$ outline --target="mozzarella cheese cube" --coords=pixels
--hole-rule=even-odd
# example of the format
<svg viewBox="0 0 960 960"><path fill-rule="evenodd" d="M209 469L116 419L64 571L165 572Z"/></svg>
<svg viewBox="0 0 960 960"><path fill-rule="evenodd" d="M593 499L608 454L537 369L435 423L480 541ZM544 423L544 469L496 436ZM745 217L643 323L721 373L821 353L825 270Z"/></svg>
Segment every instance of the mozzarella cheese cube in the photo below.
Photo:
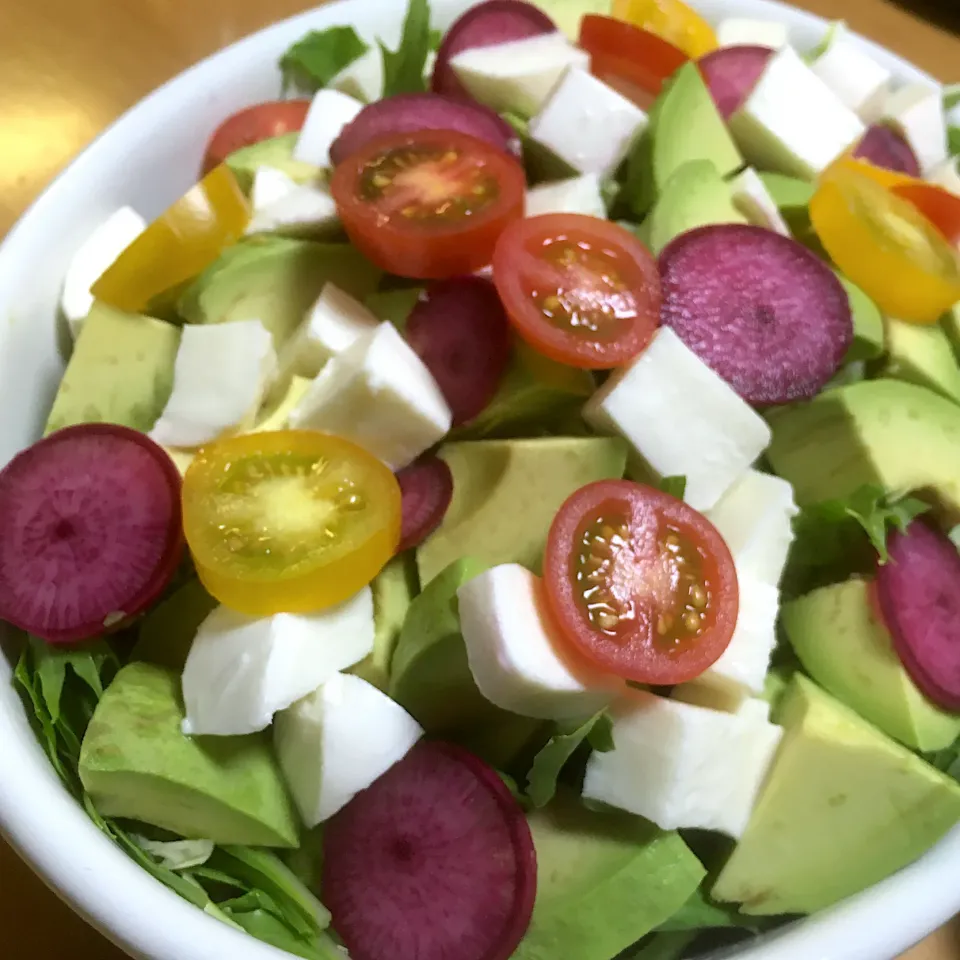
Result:
<svg viewBox="0 0 960 960"><path fill-rule="evenodd" d="M196 448L224 434L241 431L251 424L276 373L277 360L272 337L259 319L214 324L184 326L174 368L174 383L170 398L149 436L161 445L180 448Z"/></svg>
<svg viewBox="0 0 960 960"><path fill-rule="evenodd" d="M268 166L258 166L255 172L250 195L252 209L254 213L266 209L296 190L298 186L297 182L282 170Z"/></svg>
<svg viewBox="0 0 960 960"><path fill-rule="evenodd" d="M718 44L722 47L744 45L756 45L768 47L777 50L789 44L788 28L781 22L746 18L733 17L724 19L718 24L716 32Z"/></svg>
<svg viewBox="0 0 960 960"><path fill-rule="evenodd" d="M889 92L892 74L859 46L856 40L845 35L835 37L828 47L811 65L812 70L842 102L866 122L873 122Z"/></svg>
<svg viewBox="0 0 960 960"><path fill-rule="evenodd" d="M768 721L768 704L758 700L745 700L736 713L727 713L634 690L612 707L614 750L605 753L594 752L588 761L582 796L616 806L649 819L663 829L694 828L716 830L737 838L745 829L761 785L783 732Z"/></svg>
<svg viewBox="0 0 960 960"><path fill-rule="evenodd" d="M586 174L582 176L560 181L542 184L529 189L526 194L525 211L527 217L556 213L571 213L606 218L606 209L601 192L599 177L595 174Z"/></svg>
<svg viewBox="0 0 960 960"><path fill-rule="evenodd" d="M272 202L259 208L255 206L245 231L247 235L277 232L298 233L313 233L332 228L339 223L339 219L336 204L328 190L323 186L312 184L293 185L293 189L284 193Z"/></svg>
<svg viewBox="0 0 960 960"><path fill-rule="evenodd" d="M709 510L758 457L772 439L767 423L721 378L700 360L669 327L660 327L646 350L628 365L614 372L583 408L583 416L598 432L622 435L645 462L661 477L679 475L686 476L685 500L697 510Z"/></svg>
<svg viewBox="0 0 960 960"><path fill-rule="evenodd" d="M274 726L274 745L281 769L304 824L311 828L333 816L358 793L368 787L408 753L423 734L423 729L405 710L374 686L357 676L336 673L312 693L277 715Z"/></svg>
<svg viewBox="0 0 960 960"><path fill-rule="evenodd" d="M338 73L328 84L327 89L334 89L342 92L363 103L371 103L380 99L383 85L382 53L378 46L373 45L369 50ZM386 43L391 42L384 38L380 38Z"/></svg>
<svg viewBox="0 0 960 960"><path fill-rule="evenodd" d="M313 98L292 155L294 160L323 168L331 167L330 148L345 126L352 121L363 108L361 101L337 89L324 88L318 91Z"/></svg>
<svg viewBox="0 0 960 960"><path fill-rule="evenodd" d="M859 117L807 66L790 46L781 49L772 57L749 97L729 121L730 129L748 162L760 168L808 179L814 179L838 156L862 137L865 127Z"/></svg>
<svg viewBox="0 0 960 960"><path fill-rule="evenodd" d="M586 717L607 706L616 694L626 688L622 681L573 658L568 646L558 636L556 627L546 608L541 580L521 565L503 563L466 582L458 591L460 622L471 672L479 690L488 701L504 709L525 716L557 720Z"/></svg>
<svg viewBox="0 0 960 960"><path fill-rule="evenodd" d="M449 62L457 77L472 97L499 113L507 112L529 117L539 110L566 70L573 67L589 70L590 54L570 43L562 33L554 32L486 46L469 48L455 55Z"/></svg>
<svg viewBox="0 0 960 960"><path fill-rule="evenodd" d="M92 287L121 254L146 228L147 224L143 217L128 205L117 210L94 230L74 254L67 268L61 299L61 307L74 339L78 336L83 323L93 305L94 299L90 291Z"/></svg>
<svg viewBox="0 0 960 960"><path fill-rule="evenodd" d="M756 171L751 167L747 167L730 182L732 200L734 205L747 219L752 224L763 227L786 236L791 236L789 228L780 213L779 208Z"/></svg>
<svg viewBox="0 0 960 960"><path fill-rule="evenodd" d="M960 157L951 157L931 170L928 177L931 182L947 190L956 196L960 197Z"/></svg>
<svg viewBox="0 0 960 960"><path fill-rule="evenodd" d="M583 69L574 67L567 71L540 110L530 121L528 134L580 173L593 173L601 177L612 174L648 123L648 116L631 101Z"/></svg>
<svg viewBox="0 0 960 960"><path fill-rule="evenodd" d="M390 323L384 322L326 364L290 417L291 425L297 428L318 430L346 437L371 452L394 470L404 467L443 437L451 427L451 412L435 380L417 355Z"/></svg>
<svg viewBox="0 0 960 960"><path fill-rule="evenodd" d="M222 606L215 609L199 627L182 673L182 689L186 712L182 731L189 735L242 735L267 728L276 712L285 709L320 686L340 671L356 664L372 651L375 631L372 592L368 586L338 606L310 614L282 613L254 619Z"/></svg>
<svg viewBox="0 0 960 960"><path fill-rule="evenodd" d="M912 83L902 87L889 96L881 111L881 120L890 124L902 134L918 159L922 173L926 175L947 159L948 153L946 134L946 124L941 89L922 83Z"/></svg>

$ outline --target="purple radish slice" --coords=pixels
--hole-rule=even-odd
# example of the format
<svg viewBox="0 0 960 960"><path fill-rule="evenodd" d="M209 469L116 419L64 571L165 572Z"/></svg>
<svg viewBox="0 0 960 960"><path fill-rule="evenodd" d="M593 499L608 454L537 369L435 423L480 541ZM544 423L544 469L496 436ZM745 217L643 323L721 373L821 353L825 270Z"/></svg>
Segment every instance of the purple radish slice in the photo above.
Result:
<svg viewBox="0 0 960 960"><path fill-rule="evenodd" d="M535 6L522 0L487 0L468 10L450 26L438 50L430 87L434 92L460 98L470 98L468 93L458 79L450 63L455 56L465 50L525 39L544 34L556 32L557 27L549 17Z"/></svg>
<svg viewBox="0 0 960 960"><path fill-rule="evenodd" d="M832 377L841 364L854 333L848 298L835 274L819 258L798 242L758 226L723 224L698 228L678 236L662 252L659 260L663 295L661 323L671 327L684 343L752 405L780 404L814 396Z"/></svg>
<svg viewBox="0 0 960 960"><path fill-rule="evenodd" d="M484 410L495 394L510 357L510 325L496 289L490 280L473 275L432 283L427 287L408 318L405 330L406 340L431 372L452 411L454 426L468 422Z"/></svg>
<svg viewBox="0 0 960 960"><path fill-rule="evenodd" d="M123 624L154 602L172 578L181 556L183 543L179 474L165 451L145 435L125 427L100 423L79 425L60 430L17 455L0 474L0 618L51 643L69 643L91 638Z"/></svg>
<svg viewBox="0 0 960 960"><path fill-rule="evenodd" d="M439 526L451 502L453 491L453 480L449 466L441 459L432 455L421 458L396 473L402 496L402 513L401 536L397 552L402 552L417 546Z"/></svg>
<svg viewBox="0 0 960 960"><path fill-rule="evenodd" d="M722 47L706 55L698 61L699 69L721 115L726 120L742 106L753 90L774 52L772 48L756 45Z"/></svg>
<svg viewBox="0 0 960 960"><path fill-rule="evenodd" d="M914 520L904 533L893 529L886 540L890 560L885 564L878 564L876 574L877 595L883 619L891 635L894 647L905 669L918 688L934 703L947 710L960 711L960 554L950 539L921 520Z"/></svg>
<svg viewBox="0 0 960 960"><path fill-rule="evenodd" d="M431 93L401 94L374 102L364 107L342 131L330 148L331 159L335 165L359 150L371 140L382 135L407 133L428 129L441 129L452 130L476 137L514 156L521 156L521 145L514 129L495 112L477 102L457 100Z"/></svg>
<svg viewBox="0 0 960 960"><path fill-rule="evenodd" d="M874 124L869 127L853 153L855 158L866 160L876 166L915 177L920 177L920 168L918 160L914 152L903 136L899 132L884 124Z"/></svg>
<svg viewBox="0 0 960 960"><path fill-rule="evenodd" d="M536 855L525 815L495 771L463 749L450 744L422 741L391 769L332 818L325 826L321 894L332 915L333 924L353 960L508 960L529 926L536 890Z"/></svg>

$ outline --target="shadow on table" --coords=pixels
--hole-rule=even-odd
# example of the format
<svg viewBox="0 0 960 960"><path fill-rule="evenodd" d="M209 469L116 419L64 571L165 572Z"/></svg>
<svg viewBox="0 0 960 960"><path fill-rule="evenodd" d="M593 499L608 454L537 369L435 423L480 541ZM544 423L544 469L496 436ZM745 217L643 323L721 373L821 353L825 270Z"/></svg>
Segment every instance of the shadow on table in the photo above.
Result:
<svg viewBox="0 0 960 960"><path fill-rule="evenodd" d="M941 28L952 32L960 36L960 2L956 0L891 0L895 5L913 14L929 21Z"/></svg>

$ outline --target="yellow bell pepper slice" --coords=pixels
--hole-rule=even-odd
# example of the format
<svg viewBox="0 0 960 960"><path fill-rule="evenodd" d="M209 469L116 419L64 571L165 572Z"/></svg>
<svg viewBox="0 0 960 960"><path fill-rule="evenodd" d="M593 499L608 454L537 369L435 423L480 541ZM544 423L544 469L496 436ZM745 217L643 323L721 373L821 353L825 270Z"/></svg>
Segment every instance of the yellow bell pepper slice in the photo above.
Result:
<svg viewBox="0 0 960 960"><path fill-rule="evenodd" d="M716 34L710 24L694 10L680 0L613 0L612 9L613 16L657 35L673 44L692 58L698 58L716 49L718 45Z"/></svg>

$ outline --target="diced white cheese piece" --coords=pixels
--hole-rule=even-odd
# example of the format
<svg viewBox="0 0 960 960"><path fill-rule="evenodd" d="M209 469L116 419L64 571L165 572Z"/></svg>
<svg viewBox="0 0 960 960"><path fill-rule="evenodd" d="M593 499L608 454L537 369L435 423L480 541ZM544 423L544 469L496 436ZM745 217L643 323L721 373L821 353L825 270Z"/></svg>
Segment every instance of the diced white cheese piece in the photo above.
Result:
<svg viewBox="0 0 960 960"><path fill-rule="evenodd" d="M492 704L521 715L547 719L570 719L588 716L607 706L616 694L626 689L623 681L574 659L562 640L546 608L541 580L519 564L503 564L495 567L469 581L458 590L460 622L471 672L479 690Z"/></svg>
<svg viewBox="0 0 960 960"><path fill-rule="evenodd" d="M932 169L928 176L929 181L947 190L955 195L960 197L960 157L952 157Z"/></svg>
<svg viewBox="0 0 960 960"><path fill-rule="evenodd" d="M306 395L291 413L291 426L332 433L349 439L371 452L394 470L402 468L443 437L451 429L451 412L435 380L419 358L390 323L385 322L326 364Z"/></svg>
<svg viewBox="0 0 960 960"><path fill-rule="evenodd" d="M292 155L294 160L323 168L331 167L330 148L345 126L354 119L364 106L361 101L337 89L324 88L318 91L313 98Z"/></svg>
<svg viewBox="0 0 960 960"><path fill-rule="evenodd" d="M639 107L615 90L583 69L573 68L566 72L538 113L530 121L528 134L580 173L595 173L602 178L614 172L636 138L648 125L648 117Z"/></svg>
<svg viewBox="0 0 960 960"><path fill-rule="evenodd" d="M858 116L807 66L790 46L781 49L772 57L752 92L740 109L729 120L730 129L748 162L760 168L809 179L816 177L839 155L863 136L865 128Z"/></svg>
<svg viewBox="0 0 960 960"><path fill-rule="evenodd" d="M588 761L582 796L616 806L649 819L663 829L696 828L716 830L737 838L742 834L783 731L768 721L768 704L758 700L745 700L736 713L726 713L640 691L632 691L612 707L614 750L605 753L594 752Z"/></svg>
<svg viewBox="0 0 960 960"><path fill-rule="evenodd" d="M182 688L186 712L182 730L189 735L241 735L267 728L276 712L284 709L322 685L338 672L356 664L372 651L375 630L372 591L368 586L338 606L311 614L282 613L263 618L252 618L222 606L214 610L201 625L194 640L182 673Z"/></svg>
<svg viewBox="0 0 960 960"><path fill-rule="evenodd" d="M588 71L591 58L587 52L575 46L560 31L492 45L470 48L454 56L449 64L462 84L475 99L500 113L511 112L527 118L537 112L567 69L575 66Z"/></svg>
<svg viewBox="0 0 960 960"><path fill-rule="evenodd" d="M328 190L317 184L294 184L294 188L269 204L254 210L245 231L247 235L276 232L309 233L331 228L339 223L336 204Z"/></svg>
<svg viewBox="0 0 960 960"><path fill-rule="evenodd" d="M789 228L780 213L779 208L756 171L751 167L747 167L730 182L733 204L747 219L752 224L764 227L785 236L791 236Z"/></svg>
<svg viewBox="0 0 960 960"><path fill-rule="evenodd" d="M368 51L341 71L332 79L326 88L340 91L364 103L371 103L380 99L383 85L382 53L377 45L372 45Z"/></svg>
<svg viewBox="0 0 960 960"><path fill-rule="evenodd" d="M685 500L698 511L712 508L729 487L744 473L770 442L771 432L765 421L721 378L700 360L669 327L660 327L646 350L628 365L613 373L585 405L582 416L599 432L622 435L646 463L662 477L680 475L686 476Z"/></svg>
<svg viewBox="0 0 960 960"><path fill-rule="evenodd" d="M95 301L89 290L120 255L146 228L147 224L143 217L128 205L117 210L94 230L74 254L67 269L61 299L61 307L74 339L78 336L83 323Z"/></svg>
<svg viewBox="0 0 960 960"><path fill-rule="evenodd" d="M251 424L276 373L277 361L272 338L260 320L245 320L216 324L184 325L175 363L173 389L164 410L150 433L152 439L164 446L183 448L197 447L227 433L241 431Z"/></svg>
<svg viewBox="0 0 960 960"><path fill-rule="evenodd" d="M925 175L945 161L948 155L945 118L941 90L924 83L911 83L900 88L890 95L883 107L880 119L889 123L901 133L917 157L921 171Z"/></svg>
<svg viewBox="0 0 960 960"><path fill-rule="evenodd" d="M724 19L718 24L716 32L718 44L722 47L742 45L756 45L769 47L776 50L786 46L789 42L788 28L783 24L777 21L733 17Z"/></svg>
<svg viewBox="0 0 960 960"><path fill-rule="evenodd" d="M877 116L889 92L892 76L891 72L863 50L853 38L843 35L835 38L828 46L825 52L810 65L812 70L842 102L866 122L872 122Z"/></svg>
<svg viewBox="0 0 960 960"><path fill-rule="evenodd" d="M527 217L556 213L571 213L606 218L606 209L601 193L599 177L595 174L586 174L582 176L559 181L542 184L529 189L526 194L525 211Z"/></svg>
<svg viewBox="0 0 960 960"><path fill-rule="evenodd" d="M773 586L778 585L793 538L792 518L798 513L791 484L782 478L750 469L741 476L706 515L718 530L732 553L738 570Z"/></svg>
<svg viewBox="0 0 960 960"><path fill-rule="evenodd" d="M271 206L296 190L298 186L297 182L283 171L273 167L265 166L259 166L255 171L251 192L251 205L255 213Z"/></svg>
<svg viewBox="0 0 960 960"><path fill-rule="evenodd" d="M408 753L423 734L423 729L403 708L371 684L357 676L336 673L311 694L276 715L274 726L274 744L280 766L305 827L313 827L334 815L358 793L368 787Z"/></svg>

